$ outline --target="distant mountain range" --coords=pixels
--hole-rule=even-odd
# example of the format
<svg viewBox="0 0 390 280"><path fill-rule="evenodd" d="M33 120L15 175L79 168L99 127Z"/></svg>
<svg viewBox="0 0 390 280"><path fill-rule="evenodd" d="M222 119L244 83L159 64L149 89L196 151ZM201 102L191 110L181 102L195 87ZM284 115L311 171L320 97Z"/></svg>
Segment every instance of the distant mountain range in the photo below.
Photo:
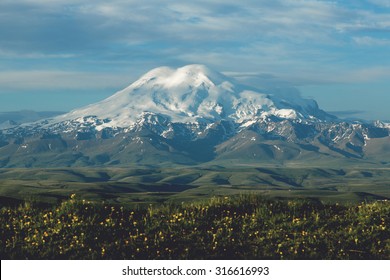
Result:
<svg viewBox="0 0 390 280"><path fill-rule="evenodd" d="M23 110L21 111L0 112L0 129L7 129L25 123L37 121L46 118L48 118L59 115L65 113L63 112L51 111L35 112L37 111L27 110Z"/></svg>
<svg viewBox="0 0 390 280"><path fill-rule="evenodd" d="M344 121L320 109L314 100L302 98L296 91L267 91L242 84L202 65L190 65L176 69L161 67L150 71L126 88L100 102L54 117L47 116L42 120L23 124L5 123L0 127L0 167L42 167L134 165L194 165L198 164L215 165L326 165L330 166L350 164L390 166L390 124L383 122Z"/></svg>

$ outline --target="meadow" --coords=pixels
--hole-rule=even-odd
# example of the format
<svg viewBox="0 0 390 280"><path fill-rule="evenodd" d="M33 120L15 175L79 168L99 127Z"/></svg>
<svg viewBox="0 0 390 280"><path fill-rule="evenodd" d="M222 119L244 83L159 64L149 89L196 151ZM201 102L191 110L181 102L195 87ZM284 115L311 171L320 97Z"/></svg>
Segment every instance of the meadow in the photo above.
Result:
<svg viewBox="0 0 390 280"><path fill-rule="evenodd" d="M108 203L125 205L134 204L142 204L190 201L218 196L228 196L246 193L254 193L271 198L297 199L306 198L331 202L354 202L382 200L390 200L390 168L348 168L290 167L286 168L276 167L245 167L225 168L217 166L209 167L154 168L141 166L137 168L112 167L80 168L0 168L0 205L15 205L27 200L32 200L53 205L69 197L71 193L77 193L79 197L91 201L104 201Z"/></svg>
<svg viewBox="0 0 390 280"><path fill-rule="evenodd" d="M353 203L322 202L304 199L269 199L257 194L218 196L202 200L178 203L172 202L135 206L89 201L72 194L69 198L55 205L42 205L26 202L18 206L3 206L0 212L0 259L247 259L390 259L390 201L357 202Z"/></svg>

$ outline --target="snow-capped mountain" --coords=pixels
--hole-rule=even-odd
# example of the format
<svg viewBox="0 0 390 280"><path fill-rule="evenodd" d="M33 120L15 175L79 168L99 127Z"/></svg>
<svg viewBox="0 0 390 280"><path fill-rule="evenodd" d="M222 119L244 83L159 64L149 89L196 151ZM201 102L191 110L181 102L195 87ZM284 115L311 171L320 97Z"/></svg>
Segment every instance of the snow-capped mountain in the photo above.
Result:
<svg viewBox="0 0 390 280"><path fill-rule="evenodd" d="M235 80L201 65L189 65L177 69L162 67L151 70L129 86L102 101L50 119L0 130L0 166L44 166L51 161L54 165L128 164L133 163L158 164L165 162L184 164L195 164L205 162L223 162L227 160L241 162L269 162L280 164L289 161L305 161L309 159L334 160L341 159L371 161L379 150L382 164L388 164L383 160L388 153L390 125L382 122L367 124L359 122L344 122L320 109L315 101L301 97L293 90L290 95L284 91L268 93L252 87L240 84ZM55 156L55 163L49 158Z"/></svg>
<svg viewBox="0 0 390 280"><path fill-rule="evenodd" d="M288 119L298 119L322 117L326 115L319 110L315 101L300 98L294 100L294 103L288 102L277 96L272 96L249 87L237 84L233 80L202 65L190 65L177 69L166 67L157 68L145 74L138 80L123 90L102 101L74 111L54 119L52 123L78 119L88 116L95 116L99 119L105 119L110 120L95 127L100 130L106 127L130 127L136 124L139 119L143 115L151 113L163 116L174 123L210 123L222 120L228 120L240 124L244 124L257 118L272 116Z"/></svg>

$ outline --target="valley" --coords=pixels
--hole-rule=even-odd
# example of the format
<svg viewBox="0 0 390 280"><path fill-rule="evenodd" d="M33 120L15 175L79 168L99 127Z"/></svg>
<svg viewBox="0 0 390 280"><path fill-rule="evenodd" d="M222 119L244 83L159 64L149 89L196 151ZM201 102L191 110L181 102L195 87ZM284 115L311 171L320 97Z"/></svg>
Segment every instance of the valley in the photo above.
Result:
<svg viewBox="0 0 390 280"><path fill-rule="evenodd" d="M81 199L127 205L146 205L167 202L180 202L192 200L201 200L209 197L242 194L258 194L265 197L283 199L298 199L302 198L321 201L353 202L371 200L383 200L390 199L390 168L340 168L334 169L319 167L265 167L243 166L232 168L226 168L219 166L199 166L195 167L160 168L144 167L54 168L22 168L0 169L0 204L5 205L16 205L25 200L48 204L55 204L67 198L74 192Z"/></svg>

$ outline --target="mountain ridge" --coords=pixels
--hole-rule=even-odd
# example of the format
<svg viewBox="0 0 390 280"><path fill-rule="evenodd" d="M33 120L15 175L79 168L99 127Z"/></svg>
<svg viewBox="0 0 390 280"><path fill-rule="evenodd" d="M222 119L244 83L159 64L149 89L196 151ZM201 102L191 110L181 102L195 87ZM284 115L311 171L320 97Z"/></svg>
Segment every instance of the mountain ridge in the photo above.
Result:
<svg viewBox="0 0 390 280"><path fill-rule="evenodd" d="M101 101L53 118L0 130L0 166L5 167L25 166L29 167L49 165L71 166L147 164L157 165L162 164L192 165L197 164L222 164L243 163L284 165L295 162L301 164L311 160L326 162L343 162L388 165L390 156L389 145L390 125L383 122L368 123L343 121L321 110L315 100L301 98L295 90L290 96L283 94L270 94L249 86L244 85L203 65L189 65L175 69L168 67L159 67L148 72L124 89Z"/></svg>
<svg viewBox="0 0 390 280"><path fill-rule="evenodd" d="M241 123L247 119L262 115L257 112L261 111L267 115L273 115L285 118L296 118L310 115L310 113L321 113L324 117L326 113L320 111L315 101L301 98L296 100L297 104L291 104L278 97L257 91L251 87L235 83L232 79L208 68L203 65L188 65L177 69L166 67L156 68L148 72L129 86L100 102L86 106L54 119L56 122L88 116L96 116L101 119L109 119L119 127L129 126L135 123L138 116L144 113L157 113L171 119L172 122L181 122L194 123L202 121L209 122L226 119ZM301 112L291 107L301 107Z"/></svg>

